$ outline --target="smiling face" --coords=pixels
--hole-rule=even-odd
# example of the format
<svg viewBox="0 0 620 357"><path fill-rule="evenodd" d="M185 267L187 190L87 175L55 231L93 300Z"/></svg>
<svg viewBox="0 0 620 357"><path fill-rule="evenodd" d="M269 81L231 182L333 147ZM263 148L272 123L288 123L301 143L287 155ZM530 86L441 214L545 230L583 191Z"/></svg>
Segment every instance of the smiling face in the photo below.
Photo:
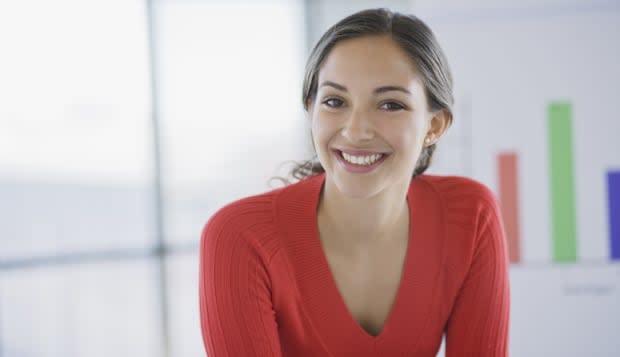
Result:
<svg viewBox="0 0 620 357"><path fill-rule="evenodd" d="M430 113L422 80L408 56L389 36L366 36L338 42L330 52L320 68L316 95L308 107L308 114L312 123L312 135L318 158L326 172L327 184L336 186L343 195L358 198L370 197L395 186L401 188L408 187L423 145L433 144L445 129L441 113ZM431 142L423 142L430 132L436 134Z"/></svg>

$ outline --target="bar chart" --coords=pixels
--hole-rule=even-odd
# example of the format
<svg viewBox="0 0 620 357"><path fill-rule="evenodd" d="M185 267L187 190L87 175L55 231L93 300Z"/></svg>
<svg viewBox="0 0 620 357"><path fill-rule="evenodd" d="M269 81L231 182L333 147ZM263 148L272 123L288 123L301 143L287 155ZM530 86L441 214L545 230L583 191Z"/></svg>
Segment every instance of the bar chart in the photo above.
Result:
<svg viewBox="0 0 620 357"><path fill-rule="evenodd" d="M436 13L436 27L446 49L455 73L456 107L454 124L445 138L453 141L439 144L438 154L453 152L440 174L470 176L487 185L498 199L503 218L510 268L511 297L510 356L547 357L618 356L619 347L617 333L620 329L620 173L620 122L617 108L620 78L620 71L614 70L620 62L620 42L618 38L620 15L617 3L613 12L606 9L596 13L574 8L574 13L564 15L530 7L534 3L514 2L522 10L506 11L502 16L494 9L483 16L482 11L472 10L476 1L466 3L467 10L449 15L444 12ZM583 0L584 8L597 2Z"/></svg>
<svg viewBox="0 0 620 357"><path fill-rule="evenodd" d="M620 170L616 170L607 172L608 202L610 229L609 227L610 235L610 258L613 260L620 261Z"/></svg>
<svg viewBox="0 0 620 357"><path fill-rule="evenodd" d="M575 170L580 168L575 167L573 136L573 111L571 102L552 102L547 105L546 111L548 150L548 168L549 180L548 184L550 207L550 240L553 263L578 263L579 240L577 227L578 221L576 205ZM519 154L515 151L503 151L498 153L496 158L498 190L498 194L504 222L510 262L514 264L522 263L522 239L520 225ZM606 180L607 212L609 251L609 261L620 261L620 169L611 168L601 174Z"/></svg>

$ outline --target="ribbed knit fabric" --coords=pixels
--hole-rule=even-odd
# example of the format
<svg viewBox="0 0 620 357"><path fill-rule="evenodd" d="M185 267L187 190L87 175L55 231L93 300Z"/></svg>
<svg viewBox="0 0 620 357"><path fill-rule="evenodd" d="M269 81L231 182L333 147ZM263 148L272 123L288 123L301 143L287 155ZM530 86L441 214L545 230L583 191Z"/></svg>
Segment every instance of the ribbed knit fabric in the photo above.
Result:
<svg viewBox="0 0 620 357"><path fill-rule="evenodd" d="M468 178L421 175L412 180L407 197L410 210L410 236L398 294L379 336L369 335L351 315L336 285L319 237L316 212L325 173L270 192L236 201L219 210L206 224L201 237L199 294L202 334L208 357L282 356L287 357L436 356L444 333L447 339L446 356L500 357L508 355L509 292L507 253L503 226L495 197L485 186Z"/></svg>

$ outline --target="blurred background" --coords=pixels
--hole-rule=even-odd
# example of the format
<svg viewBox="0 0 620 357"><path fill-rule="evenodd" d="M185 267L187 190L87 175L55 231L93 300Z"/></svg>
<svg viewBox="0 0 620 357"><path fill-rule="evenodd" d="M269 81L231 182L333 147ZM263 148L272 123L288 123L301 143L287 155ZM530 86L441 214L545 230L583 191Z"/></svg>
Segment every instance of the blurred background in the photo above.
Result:
<svg viewBox="0 0 620 357"><path fill-rule="evenodd" d="M618 356L620 321L620 136L620 1L507 0L503 1L411 0L407 1L247 0L106 0L0 1L0 357L95 356L205 356L198 315L198 244L202 227L214 211L231 200L280 186L269 178L287 173L286 161L311 158L312 150L300 98L305 59L322 32L349 13L369 7L385 7L419 16L432 27L448 56L455 80L455 118L453 127L441 141L430 173L470 176L487 184L500 199L509 241L512 307L511 356Z"/></svg>

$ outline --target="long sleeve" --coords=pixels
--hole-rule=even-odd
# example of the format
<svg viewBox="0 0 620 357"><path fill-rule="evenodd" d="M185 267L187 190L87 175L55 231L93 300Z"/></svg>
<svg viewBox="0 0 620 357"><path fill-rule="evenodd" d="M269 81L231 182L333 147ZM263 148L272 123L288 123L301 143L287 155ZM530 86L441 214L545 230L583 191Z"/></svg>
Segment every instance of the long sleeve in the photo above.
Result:
<svg viewBox="0 0 620 357"><path fill-rule="evenodd" d="M208 357L243 357L247 356L280 357L281 353L276 321L271 296L271 283L268 271L268 262L252 235L253 222L248 222L235 209L225 209L218 212L206 225L201 235L199 283L200 316L202 335Z"/></svg>
<svg viewBox="0 0 620 357"><path fill-rule="evenodd" d="M499 209L496 201L490 192L485 192L484 203L479 217L478 232L473 248L470 268L461 287L452 310L446 329L446 357L470 356L485 357L503 357L508 356L508 339L510 298L507 255L504 231Z"/></svg>

